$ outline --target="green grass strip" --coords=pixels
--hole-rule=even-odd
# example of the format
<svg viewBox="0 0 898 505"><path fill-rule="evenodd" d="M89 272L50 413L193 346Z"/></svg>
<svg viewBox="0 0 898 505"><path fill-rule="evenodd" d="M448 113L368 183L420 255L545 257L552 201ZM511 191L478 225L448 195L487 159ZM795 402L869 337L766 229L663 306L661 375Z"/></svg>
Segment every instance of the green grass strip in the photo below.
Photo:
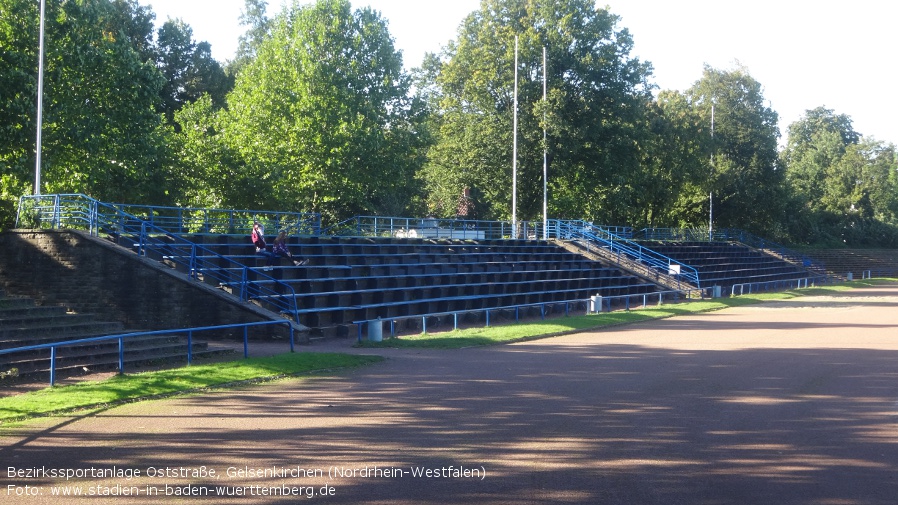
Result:
<svg viewBox="0 0 898 505"><path fill-rule="evenodd" d="M801 296L811 296L830 295L859 287L873 286L889 280L885 279L874 279L831 286L792 290L774 293L754 294L735 297L657 306L634 310L554 318L535 322L517 323L492 327L465 329L440 333L415 335L387 338L380 342L363 341L356 346L368 348L414 348L451 349L498 344L547 337L576 332L684 315L694 314L760 303L764 301L789 299Z"/></svg>
<svg viewBox="0 0 898 505"><path fill-rule="evenodd" d="M142 399L155 398L225 386L331 370L358 367L383 360L379 356L362 356L332 353L286 353L274 356L253 358L160 371L119 375L103 381L90 381L74 384L47 388L14 396L0 398L0 423L84 409L102 407Z"/></svg>

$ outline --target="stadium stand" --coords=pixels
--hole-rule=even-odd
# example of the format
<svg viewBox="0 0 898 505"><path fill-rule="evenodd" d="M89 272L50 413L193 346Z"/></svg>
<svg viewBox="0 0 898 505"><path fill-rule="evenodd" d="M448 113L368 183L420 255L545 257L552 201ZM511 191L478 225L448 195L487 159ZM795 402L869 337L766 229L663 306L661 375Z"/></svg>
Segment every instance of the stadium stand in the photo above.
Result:
<svg viewBox="0 0 898 505"><path fill-rule="evenodd" d="M803 265L794 264L743 244L732 242L659 242L641 241L643 245L692 266L697 269L705 286L721 286L725 291L735 284L764 283L801 279L817 275L812 273Z"/></svg>
<svg viewBox="0 0 898 505"><path fill-rule="evenodd" d="M738 239L715 237L714 241L687 240L667 230L662 238L657 231L635 233L627 227L608 228L580 221L549 221L544 230L541 223L523 223L515 227L511 223L359 216L322 230L319 216L278 212L159 208L100 203L82 195L56 195L51 205L35 199L30 208L42 225L58 226L70 218L97 235L104 235L146 257L161 261L196 281L204 282L291 318L321 334L347 334L354 321L542 303L583 302L593 296L637 295L671 289L683 289L807 278L810 266L756 237L741 233ZM293 253L310 261L306 266L285 265L266 270L265 259L256 255L246 233L253 220L262 220L271 235L280 228L291 233L289 246Z"/></svg>
<svg viewBox="0 0 898 505"><path fill-rule="evenodd" d="M658 290L656 285L601 262L591 260L566 250L551 242L534 240L479 240L374 237L293 237L289 245L295 254L309 260L306 266L277 266L270 273L272 280L257 279L260 285L281 283L291 286L294 293L258 295L253 299L263 305L279 298L295 296L300 323L319 333L347 334L353 321L459 311L472 311L485 308L584 300L594 295L611 296L649 293ZM185 239L202 245L204 249L250 267L262 267L265 260L256 256L245 237L221 235L184 235ZM239 283L222 283L223 288L237 292Z"/></svg>

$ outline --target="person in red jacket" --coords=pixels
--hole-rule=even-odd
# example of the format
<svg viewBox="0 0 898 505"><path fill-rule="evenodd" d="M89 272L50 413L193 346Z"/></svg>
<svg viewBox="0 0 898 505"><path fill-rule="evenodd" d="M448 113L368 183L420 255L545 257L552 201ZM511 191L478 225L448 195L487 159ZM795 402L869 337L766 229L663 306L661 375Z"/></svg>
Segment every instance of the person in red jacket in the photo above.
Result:
<svg viewBox="0 0 898 505"><path fill-rule="evenodd" d="M251 235L251 240L256 249L256 254L266 258L266 265L264 270L270 270L278 257L272 251L268 251L267 245L264 236L264 229L259 222L254 222L254 223Z"/></svg>

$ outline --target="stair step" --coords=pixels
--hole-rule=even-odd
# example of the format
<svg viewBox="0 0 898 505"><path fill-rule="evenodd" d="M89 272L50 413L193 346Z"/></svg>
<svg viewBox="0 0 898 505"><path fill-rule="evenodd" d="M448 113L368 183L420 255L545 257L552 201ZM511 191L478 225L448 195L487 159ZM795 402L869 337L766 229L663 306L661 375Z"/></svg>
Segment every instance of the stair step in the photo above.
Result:
<svg viewBox="0 0 898 505"><path fill-rule="evenodd" d="M31 326L15 328L0 328L0 349L5 349L27 345L34 345L29 343L34 339L50 339L51 341L70 340L77 338L86 338L85 335L94 336L122 333L123 325L118 322L89 321L75 322L66 321L65 324L58 324L50 326ZM15 344L22 341L22 344Z"/></svg>
<svg viewBox="0 0 898 505"><path fill-rule="evenodd" d="M4 296L0 291L0 315L4 309L14 309L31 307L35 307L36 305L33 299L28 297L10 297Z"/></svg>
<svg viewBox="0 0 898 505"><path fill-rule="evenodd" d="M61 346L57 347L57 357L80 356L87 356L113 348L118 353L118 339L112 339L106 340ZM125 351L140 350L145 348L162 347L166 346L177 340L177 336L150 336L146 337L125 338ZM22 362L35 358L41 359L49 356L50 350L46 348L27 351L23 351L4 355L0 355L0 363ZM38 345L59 342L61 340L51 340L44 342L12 346L9 348L31 345ZM82 338L89 338L100 335L90 335ZM76 338L68 339L64 340L77 340Z"/></svg>
<svg viewBox="0 0 898 505"><path fill-rule="evenodd" d="M16 307L0 307L0 327L7 327L9 326L36 320L51 319L69 316L74 314L67 314L67 309L62 306L37 306L32 303L31 305L20 306Z"/></svg>
<svg viewBox="0 0 898 505"><path fill-rule="evenodd" d="M114 334L123 333L122 324L115 322L107 322L103 323L97 323L107 325L108 331L97 332L96 328L86 327L84 331L73 331L55 335L51 333L36 333L28 334L21 338L0 339L0 349L4 349L57 342L70 340L74 340Z"/></svg>
<svg viewBox="0 0 898 505"><path fill-rule="evenodd" d="M176 338L163 345L156 342L131 342L130 349L126 342L124 354L125 368L139 364L170 362L178 365L186 363L187 350L186 338ZM58 352L56 359L56 368L57 372L92 370L100 370L108 368L117 368L119 361L118 344L114 343L103 348L73 350L69 348L67 353ZM49 372L49 351L42 357L10 362L0 366L1 372L16 368L19 376L29 376ZM232 349L211 348L204 342L194 342L192 352L194 358L218 355L225 353L233 353Z"/></svg>

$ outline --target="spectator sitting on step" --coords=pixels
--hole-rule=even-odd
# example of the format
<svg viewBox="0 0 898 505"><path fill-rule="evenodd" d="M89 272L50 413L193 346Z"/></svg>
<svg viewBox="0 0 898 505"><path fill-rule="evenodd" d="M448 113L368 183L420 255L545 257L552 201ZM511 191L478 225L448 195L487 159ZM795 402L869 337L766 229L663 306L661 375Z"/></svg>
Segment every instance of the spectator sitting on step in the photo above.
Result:
<svg viewBox="0 0 898 505"><path fill-rule="evenodd" d="M251 235L251 240L256 249L256 254L266 258L266 265L264 270L271 270L272 266L278 257L272 252L268 251L264 236L264 229L259 222L254 222L253 229Z"/></svg>
<svg viewBox="0 0 898 505"><path fill-rule="evenodd" d="M294 264L296 266L302 266L308 263L308 259L296 259L290 252L287 245L287 235L285 231L281 231L274 240L272 252L276 257L282 257L290 259Z"/></svg>

